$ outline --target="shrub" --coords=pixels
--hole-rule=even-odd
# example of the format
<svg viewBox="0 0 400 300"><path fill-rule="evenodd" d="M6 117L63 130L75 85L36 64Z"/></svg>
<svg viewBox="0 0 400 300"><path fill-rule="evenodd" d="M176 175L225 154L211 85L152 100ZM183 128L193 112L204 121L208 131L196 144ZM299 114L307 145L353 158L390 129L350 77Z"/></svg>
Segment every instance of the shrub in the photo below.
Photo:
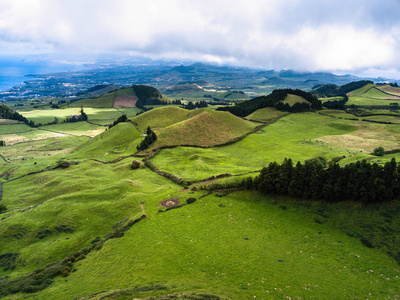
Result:
<svg viewBox="0 0 400 300"><path fill-rule="evenodd" d="M372 155L379 156L384 156L385 152L383 147L380 146L380 147L375 148L372 154Z"/></svg>
<svg viewBox="0 0 400 300"><path fill-rule="evenodd" d="M46 229L44 230L39 232L36 236L37 238L42 239L52 234L52 231L50 229Z"/></svg>
<svg viewBox="0 0 400 300"><path fill-rule="evenodd" d="M190 198L188 199L187 200L187 204L191 204L195 202L197 199L195 198Z"/></svg>
<svg viewBox="0 0 400 300"><path fill-rule="evenodd" d="M7 207L3 204L0 204L0 214L5 212L6 210L7 212Z"/></svg>
<svg viewBox="0 0 400 300"><path fill-rule="evenodd" d="M132 163L131 168L132 169L134 170L140 168L141 164L139 161L134 160Z"/></svg>

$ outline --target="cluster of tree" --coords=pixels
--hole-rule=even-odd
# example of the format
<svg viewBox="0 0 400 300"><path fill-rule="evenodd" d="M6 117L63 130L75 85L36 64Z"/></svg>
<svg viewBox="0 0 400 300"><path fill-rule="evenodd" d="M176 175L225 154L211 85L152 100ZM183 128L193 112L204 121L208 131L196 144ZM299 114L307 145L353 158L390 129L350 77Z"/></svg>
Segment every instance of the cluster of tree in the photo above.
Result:
<svg viewBox="0 0 400 300"><path fill-rule="evenodd" d="M298 89L276 89L270 94L266 96L262 96L249 100L239 103L234 106L219 107L217 110L224 111L228 111L235 115L240 117L244 117L250 114L259 109L266 107L274 107L280 110L295 112L305 111L314 109L315 110L321 109L322 105L318 98L311 94ZM284 100L288 94L291 94L299 96L305 99L309 103L298 103L292 106L292 107L281 102Z"/></svg>
<svg viewBox="0 0 400 300"><path fill-rule="evenodd" d="M83 107L81 107L81 111L80 115L79 115L68 117L64 120L64 123L76 122L81 121L87 121L88 119L87 115L86 114L83 109Z"/></svg>
<svg viewBox="0 0 400 300"><path fill-rule="evenodd" d="M205 101L201 101L193 103L192 101L189 101L187 105L183 104L179 107L186 109L191 110L198 108L203 108L208 106L207 102Z"/></svg>
<svg viewBox="0 0 400 300"><path fill-rule="evenodd" d="M165 101L158 100L163 97L162 96L160 92L155 88L150 86L142 85L135 85L134 84L133 89L135 93L138 98L136 105L138 108L143 109L145 104L146 105L158 105L169 104Z"/></svg>
<svg viewBox="0 0 400 300"><path fill-rule="evenodd" d="M149 126L146 131L146 135L144 140L137 146L137 150L141 151L147 149L151 144L157 140L157 135L151 130L150 126Z"/></svg>
<svg viewBox="0 0 400 300"><path fill-rule="evenodd" d="M0 140L0 146L6 146L6 142L2 140Z"/></svg>
<svg viewBox="0 0 400 300"><path fill-rule="evenodd" d="M260 175L254 178L246 178L240 184L247 189L257 190L266 194L273 194L288 195L294 197L324 200L330 202L336 202L346 200L361 202L365 204L393 199L399 195L400 191L400 165L398 167L394 158L383 166L374 163L372 164L364 160L341 167L336 163L329 165L326 169L322 164L312 160L307 161L303 164L299 162L294 167L291 159L285 159L283 163L272 162L268 166L262 169Z"/></svg>
<svg viewBox="0 0 400 300"><path fill-rule="evenodd" d="M112 123L114 124L110 124L108 128L110 129L111 128L115 126L119 123L124 122L126 122L128 119L126 114L124 114L120 116L117 120Z"/></svg>
<svg viewBox="0 0 400 300"><path fill-rule="evenodd" d="M12 109L5 105L0 105L0 118L7 119L15 120L23 122L27 125L31 127L35 127L39 126L37 125L32 121L28 121L25 117L21 115L17 112L12 110Z"/></svg>
<svg viewBox="0 0 400 300"><path fill-rule="evenodd" d="M182 105L182 104L181 100L174 100L171 102L167 104L178 105Z"/></svg>
<svg viewBox="0 0 400 300"><path fill-rule="evenodd" d="M368 80L361 80L363 81L358 81L349 83L341 86L338 86L334 84L318 85L313 87L313 89L311 93L319 96L320 97L329 97L342 96L352 91L356 90L365 86L368 84L373 84L373 82Z"/></svg>
<svg viewBox="0 0 400 300"><path fill-rule="evenodd" d="M341 95L342 99L340 100L329 100L323 103L322 106L323 106L330 109L345 110L346 108L346 103L347 103L349 99L347 95L345 94Z"/></svg>

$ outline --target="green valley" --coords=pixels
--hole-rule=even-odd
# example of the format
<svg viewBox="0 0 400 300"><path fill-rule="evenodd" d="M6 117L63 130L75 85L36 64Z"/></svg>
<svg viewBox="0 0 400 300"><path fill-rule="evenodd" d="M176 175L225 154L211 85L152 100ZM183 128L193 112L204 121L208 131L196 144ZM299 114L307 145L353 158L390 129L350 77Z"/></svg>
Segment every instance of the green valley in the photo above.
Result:
<svg viewBox="0 0 400 300"><path fill-rule="evenodd" d="M394 159L400 162L400 113L388 104L397 102L397 88L386 85L367 84L338 96L339 86L319 90L318 97L299 90L277 90L271 95L253 98L238 92L226 94L222 97L237 105L185 109L176 102L183 94L192 93L195 105L199 90L208 88L199 83L171 87L166 96L154 88L139 86L110 91L106 94L63 104L58 108L40 107L29 109L25 107L17 112L35 124L0 117L0 155L0 297L4 299L216 299L300 299L305 298L396 299L400 297L400 200L397 195L378 203L365 204L345 198L331 202L316 199L291 197L287 194L263 193L255 189L244 189L242 183L260 176L260 171L271 163L291 159L294 165L311 161L344 168L355 161L385 166ZM344 110L322 107L326 101L340 101L348 97ZM157 135L145 149L137 148L149 134L148 127ZM83 112L88 118L84 121L66 118ZM374 149L384 147L383 155L376 155ZM396 188L400 181L396 176L392 181ZM400 178L399 164L394 173Z"/></svg>

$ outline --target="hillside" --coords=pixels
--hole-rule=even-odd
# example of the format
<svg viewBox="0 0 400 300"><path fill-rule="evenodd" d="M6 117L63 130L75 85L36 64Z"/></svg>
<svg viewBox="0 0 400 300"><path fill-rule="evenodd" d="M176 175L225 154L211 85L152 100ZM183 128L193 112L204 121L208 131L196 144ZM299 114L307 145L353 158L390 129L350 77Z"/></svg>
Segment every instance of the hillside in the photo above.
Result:
<svg viewBox="0 0 400 300"><path fill-rule="evenodd" d="M371 163L369 172L379 169L381 176L368 185L373 177L363 171L346 181L346 185L355 187L354 192L368 194L371 187L393 186L392 192L399 189L400 166L393 158L400 162L400 137L398 112L383 114L355 116L342 110L325 109L294 113L263 106L264 102L292 107L316 99L305 92L281 90L273 94L243 102L250 113L243 119L227 111L217 111L207 108L188 110L165 104L136 116L137 108L84 108L90 122L59 123L35 128L9 121L0 122L0 140L7 144L0 147L0 297L6 300L29 299L154 299L212 300L312 298L395 299L400 297L399 263L400 209L399 198L388 189L379 194L384 201L364 205L362 196L351 201L343 195L332 202L313 196L324 187L324 195L339 191L336 184L329 186L335 176L332 170L346 170ZM331 170L320 186L314 176L302 198L296 195L298 180L308 180L311 165ZM31 109L25 113L36 120L50 120L81 110L77 107L66 109ZM143 139L148 126L159 136L149 149L137 153L136 147ZM283 169L275 173L266 173L265 168L273 172L276 164L284 162L286 157L292 159L291 182ZM273 178L275 189L291 186L289 194L266 193L262 190ZM136 93L132 87L113 92L115 97L129 97ZM103 125L116 120L129 111L128 120L109 128ZM141 92L151 101L158 90L145 88ZM380 145L386 151L382 157L370 154ZM193 69L178 68L172 72L178 74L192 73ZM248 182L256 182L254 190L246 190ZM285 76L297 75L286 72Z"/></svg>
<svg viewBox="0 0 400 300"><path fill-rule="evenodd" d="M225 112L218 112L207 109L199 109L192 112L186 116L186 120L179 122L158 131L158 140L151 146L154 147L184 145L202 146L204 147L226 143L231 140L239 137L247 133L257 126L256 125Z"/></svg>
<svg viewBox="0 0 400 300"><path fill-rule="evenodd" d="M259 109L266 107L274 107L281 111L300 112L304 111L308 111L312 109L322 109L322 103L316 97L309 93L300 90L286 89L279 89L272 92L272 93L266 96L257 97L253 99L246 101L238 103L234 106L219 107L217 110L224 111L228 111L235 115L240 117L244 117L254 112ZM292 105L283 101L290 95L288 99ZM303 100L299 99L302 98Z"/></svg>
<svg viewBox="0 0 400 300"><path fill-rule="evenodd" d="M155 129L167 127L174 124L182 121L186 119L186 118L190 112L184 109L176 107L163 107L161 108L153 109L132 119L133 124L135 124L140 131L144 132L149 126Z"/></svg>
<svg viewBox="0 0 400 300"><path fill-rule="evenodd" d="M253 121L264 122L268 122L274 120L283 116L287 114L287 112L282 112L274 108L270 107L265 107L267 108L262 108L257 110L251 114L247 116L246 115L246 119Z"/></svg>
<svg viewBox="0 0 400 300"><path fill-rule="evenodd" d="M171 101L169 98L163 95L156 89L152 87L140 85L136 85L130 88L126 88L118 89L103 95L93 98L89 98L80 100L70 103L64 105L64 107L78 107L109 108L113 107L116 108L129 108L142 107L145 105L153 105L162 104L163 102L168 103Z"/></svg>
<svg viewBox="0 0 400 300"><path fill-rule="evenodd" d="M119 123L119 124L87 141L78 147L74 153L74 156L89 158L95 157L104 160L110 160L120 156L129 155L136 152L136 147L140 140L140 136L141 134L133 124L129 122Z"/></svg>
<svg viewBox="0 0 400 300"><path fill-rule="evenodd" d="M376 88L384 92L384 93L396 96L400 96L400 88L398 87L393 86L389 85L380 85L376 87Z"/></svg>

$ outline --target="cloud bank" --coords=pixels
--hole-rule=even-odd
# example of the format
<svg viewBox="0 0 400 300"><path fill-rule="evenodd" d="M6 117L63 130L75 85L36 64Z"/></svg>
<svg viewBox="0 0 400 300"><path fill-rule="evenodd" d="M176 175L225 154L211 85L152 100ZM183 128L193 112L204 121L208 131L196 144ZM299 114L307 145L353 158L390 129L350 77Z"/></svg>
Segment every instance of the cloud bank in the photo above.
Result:
<svg viewBox="0 0 400 300"><path fill-rule="evenodd" d="M314 0L204 0L200 1L190 0L78 0L61 1L55 0L1 0L0 5L0 53L5 55L18 54L22 55L46 53L54 53L62 55L84 55L111 54L123 56L140 55L156 58L182 58L273 69L289 68L298 70L366 73L371 72L396 75L400 69L399 53L400 47L400 6L399 0L335 0L320 1Z"/></svg>

